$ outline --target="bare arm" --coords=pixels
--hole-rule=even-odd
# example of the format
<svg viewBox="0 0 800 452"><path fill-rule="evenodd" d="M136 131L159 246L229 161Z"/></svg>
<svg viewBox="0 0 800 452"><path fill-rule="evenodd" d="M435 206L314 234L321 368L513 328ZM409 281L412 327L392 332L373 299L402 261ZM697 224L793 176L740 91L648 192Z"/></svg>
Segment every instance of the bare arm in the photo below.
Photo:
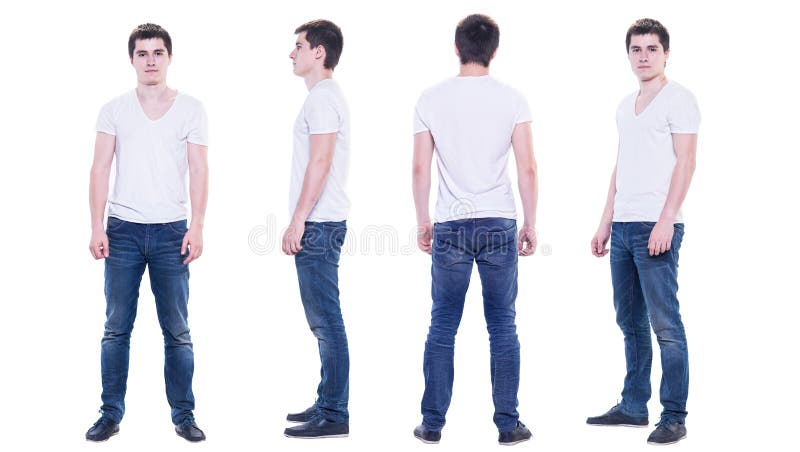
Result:
<svg viewBox="0 0 800 452"><path fill-rule="evenodd" d="M203 240L202 233L208 197L208 147L188 142L188 155L190 194L192 214L191 224L183 240L181 251L182 255L186 254L188 248L189 253L183 262L187 264L201 256L203 248Z"/></svg>
<svg viewBox="0 0 800 452"><path fill-rule="evenodd" d="M335 148L337 133L311 134L309 144L310 150L310 158L304 176L300 195L288 228L284 234L282 245L283 252L289 255L294 255L302 249L301 242L306 220L319 199L326 181L331 165Z"/></svg>
<svg viewBox="0 0 800 452"><path fill-rule="evenodd" d="M532 134L529 122L516 124L511 141L515 156L518 175L518 186L524 214L524 222L519 232L518 245L518 252L520 256L528 256L535 252L537 241L535 228L536 222L536 212L538 197L538 184L537 167L533 151Z"/></svg>
<svg viewBox="0 0 800 452"><path fill-rule="evenodd" d="M89 247L92 255L95 259L101 259L109 256L108 239L104 229L103 219L107 202L110 171L115 149L116 136L97 131L93 162L90 174L89 196L92 234Z"/></svg>
<svg viewBox="0 0 800 452"><path fill-rule="evenodd" d="M416 212L417 226L417 234L418 248L431 255L432 233L432 227L429 209L429 201L431 182L431 164L435 146L431 131L423 131L414 135L414 151L412 173L412 188Z"/></svg>
<svg viewBox="0 0 800 452"><path fill-rule="evenodd" d="M611 229L613 217L613 212L614 200L616 193L616 180L617 168L615 164L608 190L607 198L605 206L598 229L591 243L591 252L597 257L604 257L609 251L606 247L611 234Z"/></svg>
<svg viewBox="0 0 800 452"><path fill-rule="evenodd" d="M658 255L669 250L674 232L674 220L687 194L696 165L697 134L672 134L674 151L676 155L676 162L671 179L667 199L657 222L650 236L648 247L650 256Z"/></svg>

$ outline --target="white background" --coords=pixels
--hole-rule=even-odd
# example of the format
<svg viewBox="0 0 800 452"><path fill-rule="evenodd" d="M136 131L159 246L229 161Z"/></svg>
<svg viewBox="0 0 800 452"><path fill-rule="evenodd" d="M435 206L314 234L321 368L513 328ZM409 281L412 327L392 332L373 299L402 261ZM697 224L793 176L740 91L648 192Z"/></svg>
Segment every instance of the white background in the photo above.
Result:
<svg viewBox="0 0 800 452"><path fill-rule="evenodd" d="M413 247L414 212L410 188L413 106L421 90L458 71L452 36L458 20L475 11L490 14L500 25L502 42L491 73L526 94L533 112L535 150L540 169L539 252L521 261L517 324L522 348L521 419L533 429L534 440L518 447L539 450L644 450L649 429L604 429L585 426L585 417L600 414L617 402L624 373L623 339L614 321L608 260L591 257L588 246L601 212L616 151L615 109L621 97L637 88L623 49L626 27L641 16L660 19L673 35L667 75L695 92L703 115L695 177L684 208L687 225L681 256L680 297L690 347L691 379L687 438L675 450L796 450L798 277L796 257L798 77L796 19L785 2L573 1L556 2L424 1L381 2L305 1L256 4L230 0L217 3L149 1L107 2L19 2L3 6L0 131L3 258L0 292L0 450L33 450L424 450L410 433L420 421L422 351L429 321L429 258ZM97 112L103 103L136 85L126 48L129 31L147 20L163 25L173 36L174 54L168 84L203 100L210 116L210 193L203 258L192 264L190 313L196 360L196 418L210 439L194 446L174 435L164 394L162 340L146 276L133 336L127 410L119 435L103 445L86 443L83 432L98 418L100 386L99 352L104 320L103 264L90 258L87 190ZM283 438L285 412L302 410L313 402L318 378L317 344L308 330L300 303L293 261L274 247L286 222L292 122L307 92L302 80L292 75L289 57L296 25L321 16L342 26L346 45L336 75L351 105L353 141L349 188L353 206L346 252L341 259L341 294L351 353L351 437L343 440L301 441ZM476 277L457 339L455 392L439 451L497 448L490 393L488 343ZM651 423L657 421L659 366L655 359ZM272 251L255 252L248 240L253 231L261 234L259 243ZM383 236L384 249L364 241L371 231Z"/></svg>

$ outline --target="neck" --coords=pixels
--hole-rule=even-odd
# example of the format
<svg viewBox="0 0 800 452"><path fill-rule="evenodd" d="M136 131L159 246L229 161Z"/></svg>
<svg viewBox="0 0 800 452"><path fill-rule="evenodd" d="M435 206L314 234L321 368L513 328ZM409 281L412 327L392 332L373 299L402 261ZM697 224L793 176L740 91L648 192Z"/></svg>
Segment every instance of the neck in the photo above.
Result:
<svg viewBox="0 0 800 452"><path fill-rule="evenodd" d="M333 74L333 70L329 69L322 68L321 70L313 71L304 77L304 81L309 91L318 83L323 80L332 78Z"/></svg>
<svg viewBox="0 0 800 452"><path fill-rule="evenodd" d="M662 87L667 84L668 80L663 72L649 80L639 80L640 88L640 93L645 94L651 94L656 93L661 90Z"/></svg>
<svg viewBox="0 0 800 452"><path fill-rule="evenodd" d="M148 85L140 83L136 87L137 94L141 99L150 101L159 99L168 94L171 90L166 84L165 82L152 85Z"/></svg>
<svg viewBox="0 0 800 452"><path fill-rule="evenodd" d="M473 77L484 76L489 75L489 67L487 67L477 63L469 63L460 65L459 77Z"/></svg>

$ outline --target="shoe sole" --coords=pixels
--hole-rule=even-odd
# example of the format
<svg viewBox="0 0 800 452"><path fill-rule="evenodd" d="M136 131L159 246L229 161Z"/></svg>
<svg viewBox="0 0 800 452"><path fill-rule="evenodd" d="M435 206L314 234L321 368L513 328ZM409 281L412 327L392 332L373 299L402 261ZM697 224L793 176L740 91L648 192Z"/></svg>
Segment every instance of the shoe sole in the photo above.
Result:
<svg viewBox="0 0 800 452"><path fill-rule="evenodd" d="M647 444L657 446L664 446L674 444L686 438L688 436L686 435L685 435L680 438L679 438L674 441L666 443L661 443L648 441Z"/></svg>
<svg viewBox="0 0 800 452"><path fill-rule="evenodd" d="M288 438L299 439L314 439L337 438L344 438L349 436L349 434L322 435L318 436L295 436L284 433L284 436Z"/></svg>
<svg viewBox="0 0 800 452"><path fill-rule="evenodd" d="M310 421L310 419L304 420L291 420L287 418L286 421L287 422L295 424L298 424L305 423Z"/></svg>
<svg viewBox="0 0 800 452"><path fill-rule="evenodd" d="M499 445L507 446L511 446L527 441L528 441L532 438L527 438L512 442L498 442Z"/></svg>
<svg viewBox="0 0 800 452"><path fill-rule="evenodd" d="M426 440L419 436L415 435L414 436L414 437L423 443L428 444L439 444L440 441L438 440L433 441L429 440Z"/></svg>
<svg viewBox="0 0 800 452"><path fill-rule="evenodd" d="M115 431L117 432L112 433L109 437L101 440L95 440L87 438L86 437L86 441L90 442L94 442L96 443L108 441L110 438L118 434L119 432L120 431Z"/></svg>
<svg viewBox="0 0 800 452"><path fill-rule="evenodd" d="M587 425L598 427L623 427L642 428L646 428L650 425L648 424L641 425L635 424L597 424L587 423Z"/></svg>

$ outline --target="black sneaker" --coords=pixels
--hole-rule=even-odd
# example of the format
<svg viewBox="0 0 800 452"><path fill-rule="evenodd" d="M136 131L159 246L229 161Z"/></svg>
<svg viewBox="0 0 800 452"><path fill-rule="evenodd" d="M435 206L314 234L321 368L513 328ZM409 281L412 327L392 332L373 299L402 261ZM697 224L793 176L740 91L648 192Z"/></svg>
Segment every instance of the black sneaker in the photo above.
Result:
<svg viewBox="0 0 800 452"><path fill-rule="evenodd" d="M291 413L287 414L286 420L290 422L294 422L303 423L310 421L312 417L317 411L316 405L312 405L312 406L306 409L305 411L297 413Z"/></svg>
<svg viewBox="0 0 800 452"><path fill-rule="evenodd" d="M647 440L647 444L658 445L664 445L673 444L683 439L687 436L687 431L685 425L676 421L662 421L657 424L657 428L651 433Z"/></svg>
<svg viewBox="0 0 800 452"><path fill-rule="evenodd" d="M616 426L639 427L644 427L648 425L648 419L646 416L642 417L632 416L623 413L622 407L619 403L603 415L587 418L586 424L600 426Z"/></svg>
<svg viewBox="0 0 800 452"><path fill-rule="evenodd" d="M531 431L521 422L518 421L516 426L514 430L507 432L500 432L498 440L500 445L505 445L509 446L517 444L531 439L532 435Z"/></svg>
<svg viewBox="0 0 800 452"><path fill-rule="evenodd" d="M175 425L175 430L177 435L191 442L197 442L202 441L206 439L204 432L199 428L193 419L188 419L179 424Z"/></svg>
<svg viewBox="0 0 800 452"><path fill-rule="evenodd" d="M107 441L111 436L116 435L119 431L119 424L106 417L101 417L86 433L86 440L97 442Z"/></svg>
<svg viewBox="0 0 800 452"><path fill-rule="evenodd" d="M415 428L413 433L415 437L424 443L429 444L438 444L441 438L441 432L439 431L434 432L429 430L421 424Z"/></svg>
<svg viewBox="0 0 800 452"><path fill-rule="evenodd" d="M305 438L309 439L316 438L330 438L347 437L349 434L349 425L345 423L330 422L320 415L315 415L307 422L294 427L286 428L284 432L285 436L292 438Z"/></svg>

